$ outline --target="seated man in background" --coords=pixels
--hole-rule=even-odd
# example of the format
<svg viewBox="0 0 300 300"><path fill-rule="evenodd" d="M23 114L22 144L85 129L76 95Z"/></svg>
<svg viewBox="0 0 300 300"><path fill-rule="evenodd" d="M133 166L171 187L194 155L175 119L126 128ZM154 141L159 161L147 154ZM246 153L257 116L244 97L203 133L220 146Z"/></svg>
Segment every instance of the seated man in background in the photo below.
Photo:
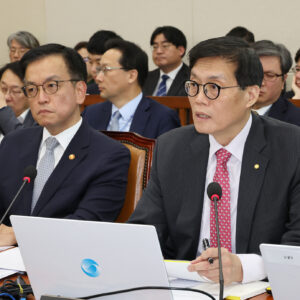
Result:
<svg viewBox="0 0 300 300"><path fill-rule="evenodd" d="M33 118L30 110L27 97L24 94L22 90L23 85L23 76L22 71L20 65L18 61L11 63L7 64L2 68L0 70L0 90L2 94L0 98L0 141L2 141L3 137L10 132L20 128L24 128L33 126L37 124Z"/></svg>
<svg viewBox="0 0 300 300"><path fill-rule="evenodd" d="M37 174L34 183L27 184L8 214L27 215L45 217L79 219L84 220L115 221L124 203L130 155L129 150L120 143L90 128L86 122L82 121L79 105L84 102L86 90L86 67L80 55L74 50L61 45L49 44L33 49L25 54L20 63L24 74L25 81L24 92L28 98L31 111L33 116L40 126L18 130L6 136L3 140L0 147L0 213L0 217L4 214L22 181L24 169L30 165L36 166ZM7 217L4 224L0 225L0 245L12 245L16 243L14 234Z"/></svg>
<svg viewBox="0 0 300 300"><path fill-rule="evenodd" d="M143 87L143 93L147 96L186 96L184 88L184 81L189 78L189 69L187 65L182 62L182 58L184 57L187 45L186 38L180 30L171 26L165 26L161 27L158 27L153 33L151 37L150 43L152 47L152 55L153 61L158 68L150 72Z"/></svg>
<svg viewBox="0 0 300 300"><path fill-rule="evenodd" d="M80 54L86 64L87 72L87 85L90 85L88 84L93 83L93 78L91 72L91 66L89 62L89 54L87 48L87 46L88 42L84 41L77 43L74 48L75 51Z"/></svg>
<svg viewBox="0 0 300 300"><path fill-rule="evenodd" d="M271 41L265 40L254 43L253 47L259 57L263 67L264 73L264 77L258 100L253 107L260 115L266 115L270 117L300 126L300 109L293 104L284 96L285 90L285 86L287 75L292 65L292 61L291 54L283 44L276 44Z"/></svg>
<svg viewBox="0 0 300 300"><path fill-rule="evenodd" d="M118 39L107 41L105 53L102 56L98 70L98 74L96 78L102 97L109 100L103 103L98 103L87 107L83 113L83 117L94 128L98 130L127 131L135 132L145 137L152 138L156 138L163 133L172 129L181 126L178 117L175 111L149 98L144 97L142 91L142 87L148 72L148 61L147 54L136 45L130 42Z"/></svg>
<svg viewBox="0 0 300 300"><path fill-rule="evenodd" d="M19 61L25 53L29 51L29 50L39 46L39 42L36 37L29 32L25 31L19 31L15 33L14 33L9 36L7 40L7 44L9 48L9 57L11 62Z"/></svg>
<svg viewBox="0 0 300 300"><path fill-rule="evenodd" d="M219 281L218 257L214 205L207 195L207 187L210 182L217 181L221 185L223 194L218 203L223 269L225 283L236 282L246 282L263 279L266 275L259 249L260 243L289 244L300 244L300 128L274 119L260 116L250 112L258 98L263 76L263 71L259 58L247 42L235 37L222 37L201 42L190 51L190 60L191 76L185 85L192 109L194 124L170 131L157 139L150 179L146 188L130 220L131 223L151 224L156 227L164 257L174 259L193 260L189 266L190 271L199 273L216 282ZM203 252L202 239L209 238L212 247ZM210 256L214 259L212 265L207 260Z"/></svg>
<svg viewBox="0 0 300 300"><path fill-rule="evenodd" d="M239 26L232 28L226 35L226 36L230 36L239 37L243 39L249 43L249 44L253 44L255 41L254 34L246 28L241 26Z"/></svg>
<svg viewBox="0 0 300 300"><path fill-rule="evenodd" d="M297 50L295 57L295 63L296 63L295 67L292 68L293 73L294 73L292 84L292 90L287 92L284 96L288 99L294 98L292 99L300 99L300 49Z"/></svg>
<svg viewBox="0 0 300 300"><path fill-rule="evenodd" d="M100 65L100 61L101 57L105 51L105 44L108 40L117 38L119 39L123 39L115 33L116 32L105 30L100 30L93 34L91 38L89 39L87 47L90 67L92 78L93 76L93 82L90 83L87 88L87 94L98 94L100 93L96 80L97 74L97 70L96 70Z"/></svg>

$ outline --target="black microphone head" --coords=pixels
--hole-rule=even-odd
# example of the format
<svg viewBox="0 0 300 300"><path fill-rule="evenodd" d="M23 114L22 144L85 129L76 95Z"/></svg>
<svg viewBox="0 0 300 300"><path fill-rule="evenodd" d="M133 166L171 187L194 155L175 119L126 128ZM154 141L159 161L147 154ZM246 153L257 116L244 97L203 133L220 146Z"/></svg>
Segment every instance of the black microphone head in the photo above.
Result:
<svg viewBox="0 0 300 300"><path fill-rule="evenodd" d="M212 196L215 195L218 197L218 201L222 196L222 189L219 183L217 182L212 182L208 185L207 189L207 193L209 198L212 200Z"/></svg>
<svg viewBox="0 0 300 300"><path fill-rule="evenodd" d="M31 165L27 166L24 170L24 176L23 180L30 178L28 179L31 179L27 181L31 182L29 181L34 180L37 174L37 170L36 169L33 165Z"/></svg>

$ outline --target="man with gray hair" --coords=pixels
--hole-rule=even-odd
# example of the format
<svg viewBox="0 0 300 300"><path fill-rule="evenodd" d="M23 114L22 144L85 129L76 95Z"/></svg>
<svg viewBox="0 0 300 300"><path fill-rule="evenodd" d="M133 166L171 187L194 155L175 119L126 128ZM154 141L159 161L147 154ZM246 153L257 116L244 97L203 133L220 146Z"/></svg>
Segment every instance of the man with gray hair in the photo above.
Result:
<svg viewBox="0 0 300 300"><path fill-rule="evenodd" d="M19 61L25 53L29 51L31 49L40 46L39 42L35 36L34 36L30 33L26 31L19 31L14 33L13 33L9 36L7 40L7 44L9 48L9 53L10 61L12 62Z"/></svg>
<svg viewBox="0 0 300 300"><path fill-rule="evenodd" d="M288 49L283 44L276 44L268 40L262 40L254 43L253 47L260 59L262 66L263 66L264 76L258 100L253 108L261 115L266 115L274 118L283 121L300 126L300 110L287 99L283 95L285 91L285 86L287 75L292 65L292 58Z"/></svg>

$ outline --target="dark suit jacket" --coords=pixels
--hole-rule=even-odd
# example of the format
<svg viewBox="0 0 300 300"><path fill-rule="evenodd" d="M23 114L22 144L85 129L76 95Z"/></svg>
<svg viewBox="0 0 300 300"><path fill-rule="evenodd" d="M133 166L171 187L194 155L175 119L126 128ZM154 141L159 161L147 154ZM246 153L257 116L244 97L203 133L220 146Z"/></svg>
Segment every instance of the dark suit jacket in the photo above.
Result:
<svg viewBox="0 0 300 300"><path fill-rule="evenodd" d="M185 64L184 63L181 69L180 69L175 78L167 93L167 96L187 96L184 86L184 82L189 79L190 74L189 67ZM158 82L160 77L160 69L158 68L154 70L150 72L149 72L145 83L143 87L143 91L144 95L149 96L153 95L153 93Z"/></svg>
<svg viewBox="0 0 300 300"><path fill-rule="evenodd" d="M286 98L281 96L276 102L274 102L270 109L268 113L268 116L285 122L300 126L300 108L297 107Z"/></svg>
<svg viewBox="0 0 300 300"><path fill-rule="evenodd" d="M129 150L120 143L94 130L83 122L46 183L33 212L32 216L89 220L112 221L117 217L124 202L130 157ZM3 139L0 148L0 215L2 216L21 184L25 167L29 165L36 166L43 128L38 126L13 132ZM13 206L9 214L30 215L33 189L33 182L26 186ZM69 154L74 154L76 159L70 159ZM8 218L5 223L9 224Z"/></svg>
<svg viewBox="0 0 300 300"><path fill-rule="evenodd" d="M135 132L145 137L152 138L156 138L163 133L180 126L180 122L177 113L173 110L149 98L143 97L138 106L136 110L129 130ZM98 130L106 130L110 120L111 116L112 108L112 103L109 101L107 101L102 103L98 103L87 107L82 115L88 122L92 127Z"/></svg>
<svg viewBox="0 0 300 300"><path fill-rule="evenodd" d="M266 117L253 116L253 122L245 145L240 180L237 209L236 248L237 253L259 253L259 243L287 243L300 245L300 128ZM185 259L190 260L196 257L199 240L204 194L206 196L205 185L209 146L208 134L198 134L192 124L169 132L163 135L157 140L150 180L130 220L131 223L153 224L157 230L163 253L166 258ZM255 164L259 165L258 169L253 168Z"/></svg>
<svg viewBox="0 0 300 300"><path fill-rule="evenodd" d="M4 108L0 109L0 132L4 135L5 135L15 130L23 128L26 128L38 125L33 118L30 109L26 116L24 121L23 124L19 122L12 109L8 106L4 107Z"/></svg>
<svg viewBox="0 0 300 300"><path fill-rule="evenodd" d="M87 85L87 89L86 93L88 94L92 94L90 95L94 94L99 95L100 93L100 91L97 84L94 82L92 83L91 83Z"/></svg>

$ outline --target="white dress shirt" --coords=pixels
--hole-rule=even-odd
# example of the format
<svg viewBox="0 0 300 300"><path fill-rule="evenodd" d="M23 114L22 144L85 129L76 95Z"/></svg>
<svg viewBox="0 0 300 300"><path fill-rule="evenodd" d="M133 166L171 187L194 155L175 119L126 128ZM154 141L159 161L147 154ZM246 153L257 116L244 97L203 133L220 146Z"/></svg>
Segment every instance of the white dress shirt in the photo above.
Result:
<svg viewBox="0 0 300 300"><path fill-rule="evenodd" d="M26 117L29 111L29 108L27 109L21 114L16 118L19 120L19 122L23 124Z"/></svg>
<svg viewBox="0 0 300 300"><path fill-rule="evenodd" d="M266 106L260 108L255 110L256 109L252 109L255 111L260 115L268 115L268 113L272 105L271 103L270 105Z"/></svg>
<svg viewBox="0 0 300 300"><path fill-rule="evenodd" d="M238 196L242 161L245 143L251 127L252 122L252 118L251 114L249 119L244 127L240 132L228 145L224 147L217 142L212 135L209 135L209 139L210 145L206 177L205 190L206 191L208 184L213 181L213 178L215 173L217 160L215 154L219 149L224 148L232 154L227 164L230 184L230 199L231 221L231 229L232 253L236 253L236 230L237 208ZM238 254L242 264L243 270L243 283L264 279L266 275L263 264L262 257L256 254ZM205 192L204 198L202 216L200 236L198 250L198 255L203 251L202 244L202 238L210 238L210 205L211 201Z"/></svg>
<svg viewBox="0 0 300 300"><path fill-rule="evenodd" d="M119 131L121 131L125 132L130 131L130 129L134 114L143 96L143 94L141 93L133 99L131 100L119 109L113 104L112 105L112 112L110 121L107 127L108 128L110 128L112 119L112 117L117 110L120 112L121 116L119 119Z"/></svg>
<svg viewBox="0 0 300 300"><path fill-rule="evenodd" d="M73 138L77 132L82 123L82 118L80 118L80 119L76 124L60 133L55 136L54 136L60 144L54 149L54 156L55 162L54 167L57 167L56 166L63 155L64 152ZM52 136L46 128L44 126L42 140L40 146L37 163L37 167L46 150L46 146L45 141L48 137Z"/></svg>
<svg viewBox="0 0 300 300"><path fill-rule="evenodd" d="M167 75L169 77L166 81L166 92L167 94L174 80L177 75L177 74L183 65L183 63L181 63L177 68L168 73L164 73L161 69L160 71L160 75L159 80L153 93L153 95L156 95L157 93L158 88L162 80L162 75Z"/></svg>

